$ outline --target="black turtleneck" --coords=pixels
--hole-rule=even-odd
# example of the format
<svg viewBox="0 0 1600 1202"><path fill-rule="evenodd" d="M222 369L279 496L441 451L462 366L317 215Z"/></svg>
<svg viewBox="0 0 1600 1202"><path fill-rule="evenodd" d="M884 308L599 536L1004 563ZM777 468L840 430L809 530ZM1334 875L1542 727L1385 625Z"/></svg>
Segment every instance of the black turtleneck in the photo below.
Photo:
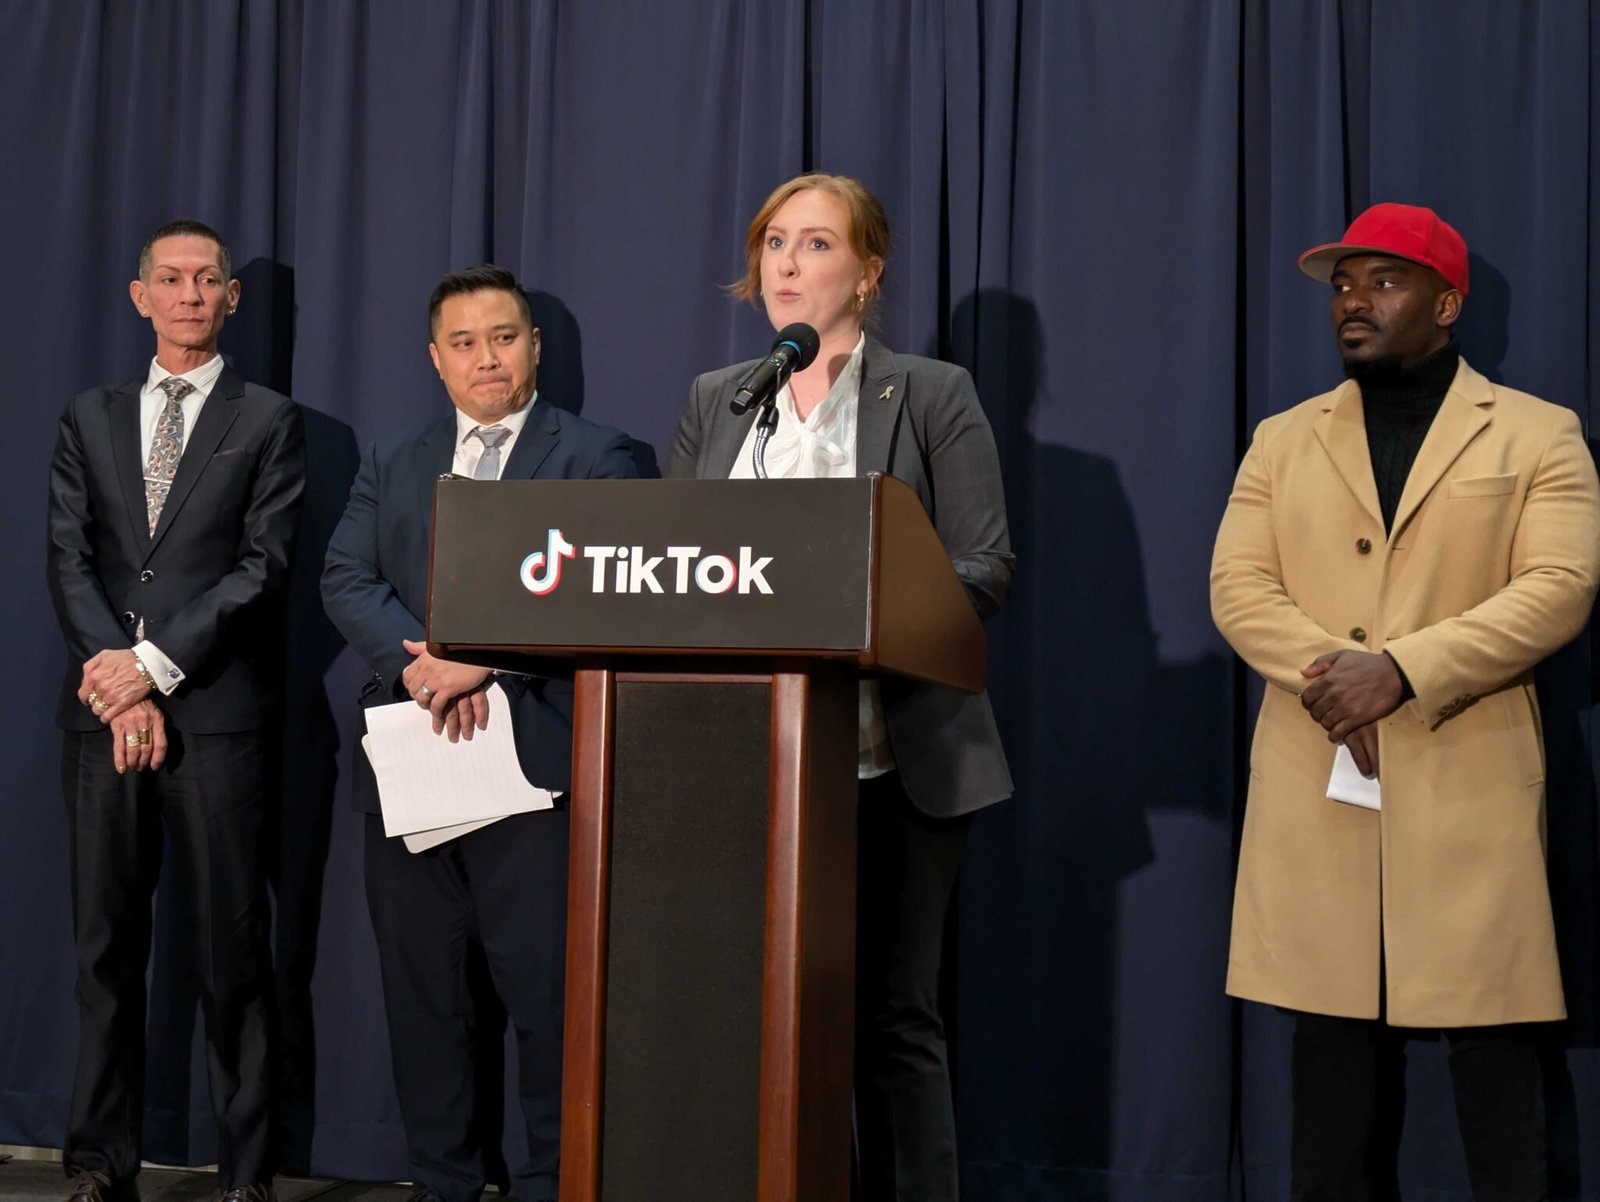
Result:
<svg viewBox="0 0 1600 1202"><path fill-rule="evenodd" d="M1454 337L1442 348L1414 364L1361 381L1366 436L1385 529L1390 531L1409 472L1457 371L1460 359L1460 347Z"/></svg>

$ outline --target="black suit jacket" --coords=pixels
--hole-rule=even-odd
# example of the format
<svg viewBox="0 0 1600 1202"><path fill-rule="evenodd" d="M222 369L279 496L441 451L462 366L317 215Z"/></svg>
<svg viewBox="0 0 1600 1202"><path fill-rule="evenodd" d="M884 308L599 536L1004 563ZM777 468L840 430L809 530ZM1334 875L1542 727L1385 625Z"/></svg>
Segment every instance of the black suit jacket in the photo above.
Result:
<svg viewBox="0 0 1600 1202"><path fill-rule="evenodd" d="M991 616L1007 598L1014 570L996 447L970 375L960 367L917 356L896 354L870 337L864 350L857 428L857 474L879 471L901 478L916 491L980 617ZM900 778L911 800L928 814L947 818L1006 799L1014 788L988 698L886 677L882 683L885 718ZM667 468L668 477L726 479L758 414L733 415L728 404L752 363L742 363L697 377L677 426Z"/></svg>
<svg viewBox="0 0 1600 1202"><path fill-rule="evenodd" d="M454 409L450 414L409 435L367 447L345 512L330 542L321 584L327 615L375 673L362 699L363 705L387 703L407 697L400 676L412 660L401 640L424 640L434 483L453 468L457 427ZM627 435L585 420L537 400L502 470L501 479L630 478L638 475ZM511 703L519 760L529 782L557 793L571 789L571 682L512 676L501 678ZM357 809L379 813L374 777L364 755L358 755L353 792Z"/></svg>
<svg viewBox="0 0 1600 1202"><path fill-rule="evenodd" d="M140 393L147 376L113 388L93 388L73 398L62 417L51 467L47 557L50 591L67 645L68 659L58 710L59 725L75 732L101 729L100 721L77 698L84 662L102 650L132 648L141 616L145 634L187 677L170 696L152 695L175 730L204 734L258 729L268 722L278 698L282 667L282 601L305 482L303 427L299 407L280 394L246 383L224 366L188 436L155 534L148 530L140 433Z"/></svg>

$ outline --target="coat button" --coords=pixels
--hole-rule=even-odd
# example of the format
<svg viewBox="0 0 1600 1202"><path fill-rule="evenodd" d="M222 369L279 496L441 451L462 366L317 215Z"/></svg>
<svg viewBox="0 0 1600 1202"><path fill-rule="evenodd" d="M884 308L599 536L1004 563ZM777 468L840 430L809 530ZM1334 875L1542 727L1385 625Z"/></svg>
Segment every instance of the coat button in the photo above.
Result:
<svg viewBox="0 0 1600 1202"><path fill-rule="evenodd" d="M155 579L156 573L152 570L146 569L141 571L139 578L142 583L149 583Z"/></svg>
<svg viewBox="0 0 1600 1202"><path fill-rule="evenodd" d="M1367 638L1367 632L1362 628L1358 626L1351 629L1349 633L1351 639L1358 642L1365 642Z"/></svg>
<svg viewBox="0 0 1600 1202"><path fill-rule="evenodd" d="M1370 539L1363 537L1357 540L1355 545L1358 553L1364 555L1369 554L1372 548L1372 543Z"/></svg>
<svg viewBox="0 0 1600 1202"><path fill-rule="evenodd" d="M122 621L129 626L136 624L136 615L131 611L125 611L122 615Z"/></svg>

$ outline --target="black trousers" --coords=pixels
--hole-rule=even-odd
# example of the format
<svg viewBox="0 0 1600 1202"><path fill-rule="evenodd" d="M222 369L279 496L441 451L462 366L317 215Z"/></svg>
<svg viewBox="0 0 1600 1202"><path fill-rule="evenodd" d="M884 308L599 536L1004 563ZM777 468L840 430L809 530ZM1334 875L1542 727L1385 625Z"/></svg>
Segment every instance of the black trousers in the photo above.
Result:
<svg viewBox="0 0 1600 1202"><path fill-rule="evenodd" d="M62 775L67 810L80 1026L79 1049L64 1152L66 1169L98 1171L122 1187L139 1171L145 1060L146 977L151 941L151 899L161 867L163 824L175 853L172 869L193 900L192 946L203 1014L211 1099L217 1123L219 1175L223 1189L269 1182L271 978L262 844L268 775L265 738L257 732L197 736L168 730L169 758L159 772L115 773L110 730L64 735Z"/></svg>
<svg viewBox="0 0 1600 1202"><path fill-rule="evenodd" d="M1397 1197L1394 1158L1400 1121L1395 1102L1403 1095L1404 1033L1379 1021L1296 1013L1291 1070L1292 1092L1291 1198L1296 1202L1365 1202ZM1540 1045L1544 1024L1452 1029L1445 1031L1457 1114L1474 1202L1539 1202L1547 1197L1546 1142Z"/></svg>
<svg viewBox="0 0 1600 1202"><path fill-rule="evenodd" d="M558 1184L567 860L567 813L559 809L509 817L423 853L411 854L400 839L385 838L381 816L367 816L365 847L367 893L379 954L394 1073L413 1180L435 1191L446 1202L474 1202L482 1192L498 1154L499 1129L488 1130L481 1111L487 1105L477 1070L483 1041L482 1008L473 996L471 962L479 952L517 1038L518 1090L530 1159L512 1173L512 1194L523 1202L554 1202Z"/></svg>
<svg viewBox="0 0 1600 1202"><path fill-rule="evenodd" d="M945 1030L938 1006L945 924L972 816L936 820L916 809L904 792L897 772L859 782L855 1088L860 1202L955 1202L958 1190L956 1137Z"/></svg>

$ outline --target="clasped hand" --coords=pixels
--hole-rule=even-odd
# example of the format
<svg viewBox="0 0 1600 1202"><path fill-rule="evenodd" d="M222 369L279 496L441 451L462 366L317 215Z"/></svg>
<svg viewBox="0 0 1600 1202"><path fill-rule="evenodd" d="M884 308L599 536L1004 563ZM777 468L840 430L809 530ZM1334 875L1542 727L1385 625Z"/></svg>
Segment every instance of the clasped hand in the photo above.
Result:
<svg viewBox="0 0 1600 1202"><path fill-rule="evenodd" d="M82 681L77 694L79 701L92 709L103 724L107 724L148 696L151 689L139 673L139 663L132 649L113 650L106 648L84 663Z"/></svg>
<svg viewBox="0 0 1600 1202"><path fill-rule="evenodd" d="M402 640L404 649L415 658L402 674L402 684L419 706L430 711L434 734L444 734L452 743L464 738L470 741L476 729L486 729L489 715L488 702L485 695L491 673L488 669L436 658L429 653L423 641Z"/></svg>
<svg viewBox="0 0 1600 1202"><path fill-rule="evenodd" d="M1346 744L1362 773L1372 777L1378 775L1378 742L1375 722L1397 710L1403 698L1403 685L1396 665L1387 655L1342 649L1319 657L1301 671L1310 682L1300 695L1302 706L1328 733L1330 742Z"/></svg>
<svg viewBox="0 0 1600 1202"><path fill-rule="evenodd" d="M165 762L168 746L163 714L153 701L146 699L125 708L109 721L113 746L114 766L119 775L128 771L159 770Z"/></svg>

